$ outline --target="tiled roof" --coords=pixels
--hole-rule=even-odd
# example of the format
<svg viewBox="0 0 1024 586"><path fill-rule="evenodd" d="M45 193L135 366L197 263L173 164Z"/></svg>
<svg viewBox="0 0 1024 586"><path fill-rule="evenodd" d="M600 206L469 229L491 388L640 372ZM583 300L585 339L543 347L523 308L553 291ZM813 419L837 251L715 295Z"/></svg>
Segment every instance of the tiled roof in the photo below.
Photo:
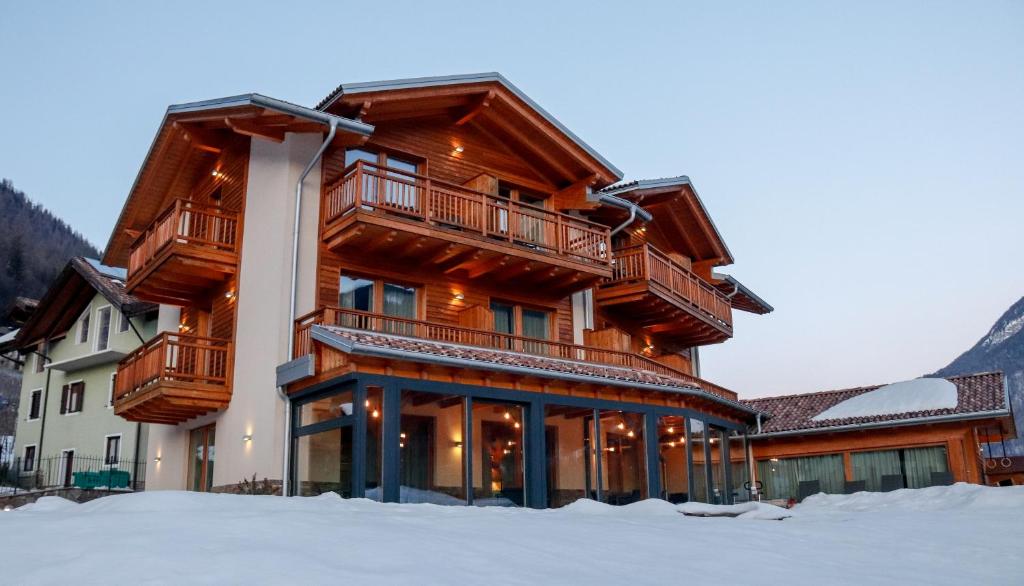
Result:
<svg viewBox="0 0 1024 586"><path fill-rule="evenodd" d="M750 407L704 390L683 380L640 370L484 348L435 341L331 326L315 326L313 336L344 352L373 354L372 349L392 350L421 355L424 362L436 362L440 359L450 359L466 363L479 363L480 368L506 367L542 371L554 378L565 378L569 376L579 376L606 380L610 383L643 385L647 388L656 387L661 391L700 395L748 412L754 412ZM316 330L330 334L331 342L317 336Z"/></svg>
<svg viewBox="0 0 1024 586"><path fill-rule="evenodd" d="M948 378L957 388L958 402L956 408L850 418L821 420L813 420L814 417L839 403L868 392L878 389L881 385L813 393L743 400L744 404L771 415L762 424L762 434L818 430L825 431L831 428L906 422L927 418L962 415L967 418L974 414L1004 411L1009 413L1004 386L1003 373L993 372Z"/></svg>
<svg viewBox="0 0 1024 586"><path fill-rule="evenodd" d="M143 301L125 292L125 270L100 264L98 260L81 257L76 257L71 260L72 266L99 292L121 311L134 315L157 308L156 304Z"/></svg>

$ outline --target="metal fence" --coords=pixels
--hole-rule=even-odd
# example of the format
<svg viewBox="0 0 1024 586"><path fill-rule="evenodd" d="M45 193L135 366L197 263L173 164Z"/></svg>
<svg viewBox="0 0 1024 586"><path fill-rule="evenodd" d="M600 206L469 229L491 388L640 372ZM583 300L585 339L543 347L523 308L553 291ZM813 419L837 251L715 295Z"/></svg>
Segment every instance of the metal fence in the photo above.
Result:
<svg viewBox="0 0 1024 586"><path fill-rule="evenodd" d="M26 460L21 457L0 458L0 496L8 496L27 491L63 488L98 489L140 491L145 489L145 462L140 460L119 459L71 454Z"/></svg>

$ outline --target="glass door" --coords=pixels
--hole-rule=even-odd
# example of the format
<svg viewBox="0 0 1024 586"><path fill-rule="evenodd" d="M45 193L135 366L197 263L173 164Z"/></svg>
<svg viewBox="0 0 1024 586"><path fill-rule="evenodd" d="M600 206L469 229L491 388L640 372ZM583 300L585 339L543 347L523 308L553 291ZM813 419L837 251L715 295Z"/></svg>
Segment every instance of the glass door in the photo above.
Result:
<svg viewBox="0 0 1024 586"><path fill-rule="evenodd" d="M191 430L190 437L190 460L188 472L188 485L189 490L200 492L207 492L212 489L215 455L215 424Z"/></svg>

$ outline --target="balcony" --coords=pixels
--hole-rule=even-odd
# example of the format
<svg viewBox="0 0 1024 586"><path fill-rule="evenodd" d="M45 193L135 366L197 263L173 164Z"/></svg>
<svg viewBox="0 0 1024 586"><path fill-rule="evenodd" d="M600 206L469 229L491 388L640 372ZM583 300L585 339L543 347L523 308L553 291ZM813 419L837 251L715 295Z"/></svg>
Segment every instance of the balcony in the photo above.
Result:
<svg viewBox="0 0 1024 586"><path fill-rule="evenodd" d="M231 397L232 347L230 341L205 337L162 333L120 361L115 380L114 404L115 414L131 421L151 423L177 424L210 412L226 408Z"/></svg>
<svg viewBox="0 0 1024 586"><path fill-rule="evenodd" d="M359 161L348 168L341 179L324 191L322 215L322 236L329 249L337 251L355 251L412 267L471 281L481 280L497 286L538 289L558 296L589 287L611 275L610 230L604 225L422 176Z"/></svg>
<svg viewBox="0 0 1024 586"><path fill-rule="evenodd" d="M721 342L732 336L731 302L723 293L651 245L641 244L614 250L614 274L596 289L595 300L601 307L643 327L646 332L657 335L666 342L681 347L696 346Z"/></svg>
<svg viewBox="0 0 1024 586"><path fill-rule="evenodd" d="M129 293L149 301L187 306L209 294L211 290L231 278L237 270L238 218L237 213L178 199L134 242L130 252L126 287Z"/></svg>
<svg viewBox="0 0 1024 586"><path fill-rule="evenodd" d="M613 366L648 372L677 379L716 395L737 401L737 395L732 391L678 370L639 354L541 339L517 336L503 333L390 316L362 311L332 307L323 307L296 320L295 329L294 358L313 353L310 331L312 325L330 325L347 328L489 349L529 354L537 356L590 363L605 366Z"/></svg>

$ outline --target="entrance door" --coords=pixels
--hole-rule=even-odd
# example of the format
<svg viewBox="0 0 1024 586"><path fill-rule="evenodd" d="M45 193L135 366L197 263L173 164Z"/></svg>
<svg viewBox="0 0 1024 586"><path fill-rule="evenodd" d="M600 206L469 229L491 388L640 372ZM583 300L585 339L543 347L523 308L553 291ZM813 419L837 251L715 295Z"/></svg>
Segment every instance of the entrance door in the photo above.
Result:
<svg viewBox="0 0 1024 586"><path fill-rule="evenodd" d="M74 457L75 451L72 449L62 450L62 466L61 471L62 483L64 487L69 487L73 485Z"/></svg>
<svg viewBox="0 0 1024 586"><path fill-rule="evenodd" d="M206 492L211 491L213 478L215 455L215 425L211 424L191 431L190 438L188 480L188 489L193 491Z"/></svg>

